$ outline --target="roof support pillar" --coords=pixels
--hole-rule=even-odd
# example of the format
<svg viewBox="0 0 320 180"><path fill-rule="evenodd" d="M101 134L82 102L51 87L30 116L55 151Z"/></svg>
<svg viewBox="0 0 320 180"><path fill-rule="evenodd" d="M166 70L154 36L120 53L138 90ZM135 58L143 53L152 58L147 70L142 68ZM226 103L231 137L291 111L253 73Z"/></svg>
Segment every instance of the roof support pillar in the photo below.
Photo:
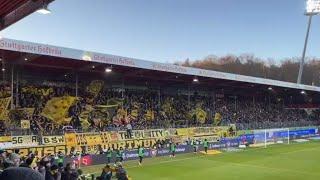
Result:
<svg viewBox="0 0 320 180"><path fill-rule="evenodd" d="M75 85L76 83L75 89L76 99L78 96L78 73L77 71L75 75L76 81L76 82Z"/></svg>
<svg viewBox="0 0 320 180"><path fill-rule="evenodd" d="M122 77L122 81L121 90L121 95L123 99L124 97L124 90L125 92L124 83L124 77Z"/></svg>
<svg viewBox="0 0 320 180"><path fill-rule="evenodd" d="M13 110L14 108L14 67L12 64L11 69L11 104L10 109Z"/></svg>
<svg viewBox="0 0 320 180"><path fill-rule="evenodd" d="M161 87L159 84L158 89L158 107L161 108Z"/></svg>
<svg viewBox="0 0 320 180"><path fill-rule="evenodd" d="M16 91L15 98L16 98L15 101L16 99L15 106L15 107L19 107L19 71L17 68L16 72L17 70L16 75Z"/></svg>

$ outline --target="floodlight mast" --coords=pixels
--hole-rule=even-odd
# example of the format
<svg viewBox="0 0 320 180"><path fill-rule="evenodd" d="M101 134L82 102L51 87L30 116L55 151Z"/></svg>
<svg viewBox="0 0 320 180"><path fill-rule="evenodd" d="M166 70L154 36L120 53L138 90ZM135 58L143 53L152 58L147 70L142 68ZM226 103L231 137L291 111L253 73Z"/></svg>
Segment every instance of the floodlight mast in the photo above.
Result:
<svg viewBox="0 0 320 180"><path fill-rule="evenodd" d="M306 51L308 42L310 29L311 25L312 19L313 16L319 14L320 6L320 0L306 0L306 10L305 15L309 17L308 19L308 23L306 35L304 45L302 56L300 63L298 76L297 80L297 84L301 84L301 80L303 71L304 64Z"/></svg>

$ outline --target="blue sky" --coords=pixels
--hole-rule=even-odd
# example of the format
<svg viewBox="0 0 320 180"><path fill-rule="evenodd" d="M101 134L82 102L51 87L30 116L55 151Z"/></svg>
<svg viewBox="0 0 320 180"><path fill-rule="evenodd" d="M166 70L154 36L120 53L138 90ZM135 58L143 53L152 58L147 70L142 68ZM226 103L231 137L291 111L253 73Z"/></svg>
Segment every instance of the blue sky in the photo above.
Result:
<svg viewBox="0 0 320 180"><path fill-rule="evenodd" d="M250 53L263 58L272 58L279 60L289 57L300 57L303 45L307 22L307 17L303 15L304 11L304 0L55 0L49 7L53 13L49 15L43 15L35 13L27 17L1 32L2 36L9 38L43 43L101 52L111 54L162 62L173 62L186 59L200 59L210 55L243 54ZM320 57L320 16L314 18L312 27L307 55Z"/></svg>

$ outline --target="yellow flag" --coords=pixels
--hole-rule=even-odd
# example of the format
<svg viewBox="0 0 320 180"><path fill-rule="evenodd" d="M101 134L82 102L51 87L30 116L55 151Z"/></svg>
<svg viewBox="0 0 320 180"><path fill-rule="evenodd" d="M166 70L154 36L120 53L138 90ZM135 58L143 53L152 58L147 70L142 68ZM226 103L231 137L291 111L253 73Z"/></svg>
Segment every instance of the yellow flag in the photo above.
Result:
<svg viewBox="0 0 320 180"><path fill-rule="evenodd" d="M204 111L204 110L200 108L196 108L196 116L197 120L201 123L205 123L205 122L207 115L206 111Z"/></svg>
<svg viewBox="0 0 320 180"><path fill-rule="evenodd" d="M28 120L21 120L21 129L30 129L30 121Z"/></svg>
<svg viewBox="0 0 320 180"><path fill-rule="evenodd" d="M76 99L76 97L66 96L62 96L64 97L55 97L48 101L45 106L41 115L50 119L59 124L61 124L64 122L68 115L69 108L75 103Z"/></svg>
<svg viewBox="0 0 320 180"><path fill-rule="evenodd" d="M220 123L222 119L222 117L220 113L216 112L215 114L214 121L215 126L216 125L220 124Z"/></svg>
<svg viewBox="0 0 320 180"><path fill-rule="evenodd" d="M154 111L150 109L149 111L148 109L145 115L146 120L152 121L153 119L154 121Z"/></svg>
<svg viewBox="0 0 320 180"><path fill-rule="evenodd" d="M9 98L0 98L0 120L7 120L8 118L8 113L9 111L7 110L9 105L11 101L11 97L7 97Z"/></svg>

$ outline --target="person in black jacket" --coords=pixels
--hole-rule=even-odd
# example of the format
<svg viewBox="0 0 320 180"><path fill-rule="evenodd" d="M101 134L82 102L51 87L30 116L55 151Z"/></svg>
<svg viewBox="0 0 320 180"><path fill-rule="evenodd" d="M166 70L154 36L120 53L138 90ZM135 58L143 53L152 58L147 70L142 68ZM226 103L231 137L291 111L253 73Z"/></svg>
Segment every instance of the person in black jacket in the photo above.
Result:
<svg viewBox="0 0 320 180"><path fill-rule="evenodd" d="M78 178L78 174L75 169L74 164L68 163L65 168L61 175L61 180L77 180Z"/></svg>
<svg viewBox="0 0 320 180"><path fill-rule="evenodd" d="M116 178L119 180L128 180L128 176L126 171L125 170L122 166L123 165L119 164L116 170Z"/></svg>
<svg viewBox="0 0 320 180"><path fill-rule="evenodd" d="M45 180L61 180L61 175L58 170L60 168L56 165L52 165L48 171L47 169L45 176Z"/></svg>
<svg viewBox="0 0 320 180"><path fill-rule="evenodd" d="M112 174L111 167L108 165L106 165L102 170L102 172L99 178L97 179L102 180L111 180L112 176Z"/></svg>
<svg viewBox="0 0 320 180"><path fill-rule="evenodd" d="M35 171L30 168L20 167L10 167L12 168L8 168L3 171L0 176L0 180L45 180L44 176L42 176L39 172Z"/></svg>
<svg viewBox="0 0 320 180"><path fill-rule="evenodd" d="M24 163L20 164L19 168L20 167L24 167L31 168L31 165L33 161L33 158L27 158Z"/></svg>

